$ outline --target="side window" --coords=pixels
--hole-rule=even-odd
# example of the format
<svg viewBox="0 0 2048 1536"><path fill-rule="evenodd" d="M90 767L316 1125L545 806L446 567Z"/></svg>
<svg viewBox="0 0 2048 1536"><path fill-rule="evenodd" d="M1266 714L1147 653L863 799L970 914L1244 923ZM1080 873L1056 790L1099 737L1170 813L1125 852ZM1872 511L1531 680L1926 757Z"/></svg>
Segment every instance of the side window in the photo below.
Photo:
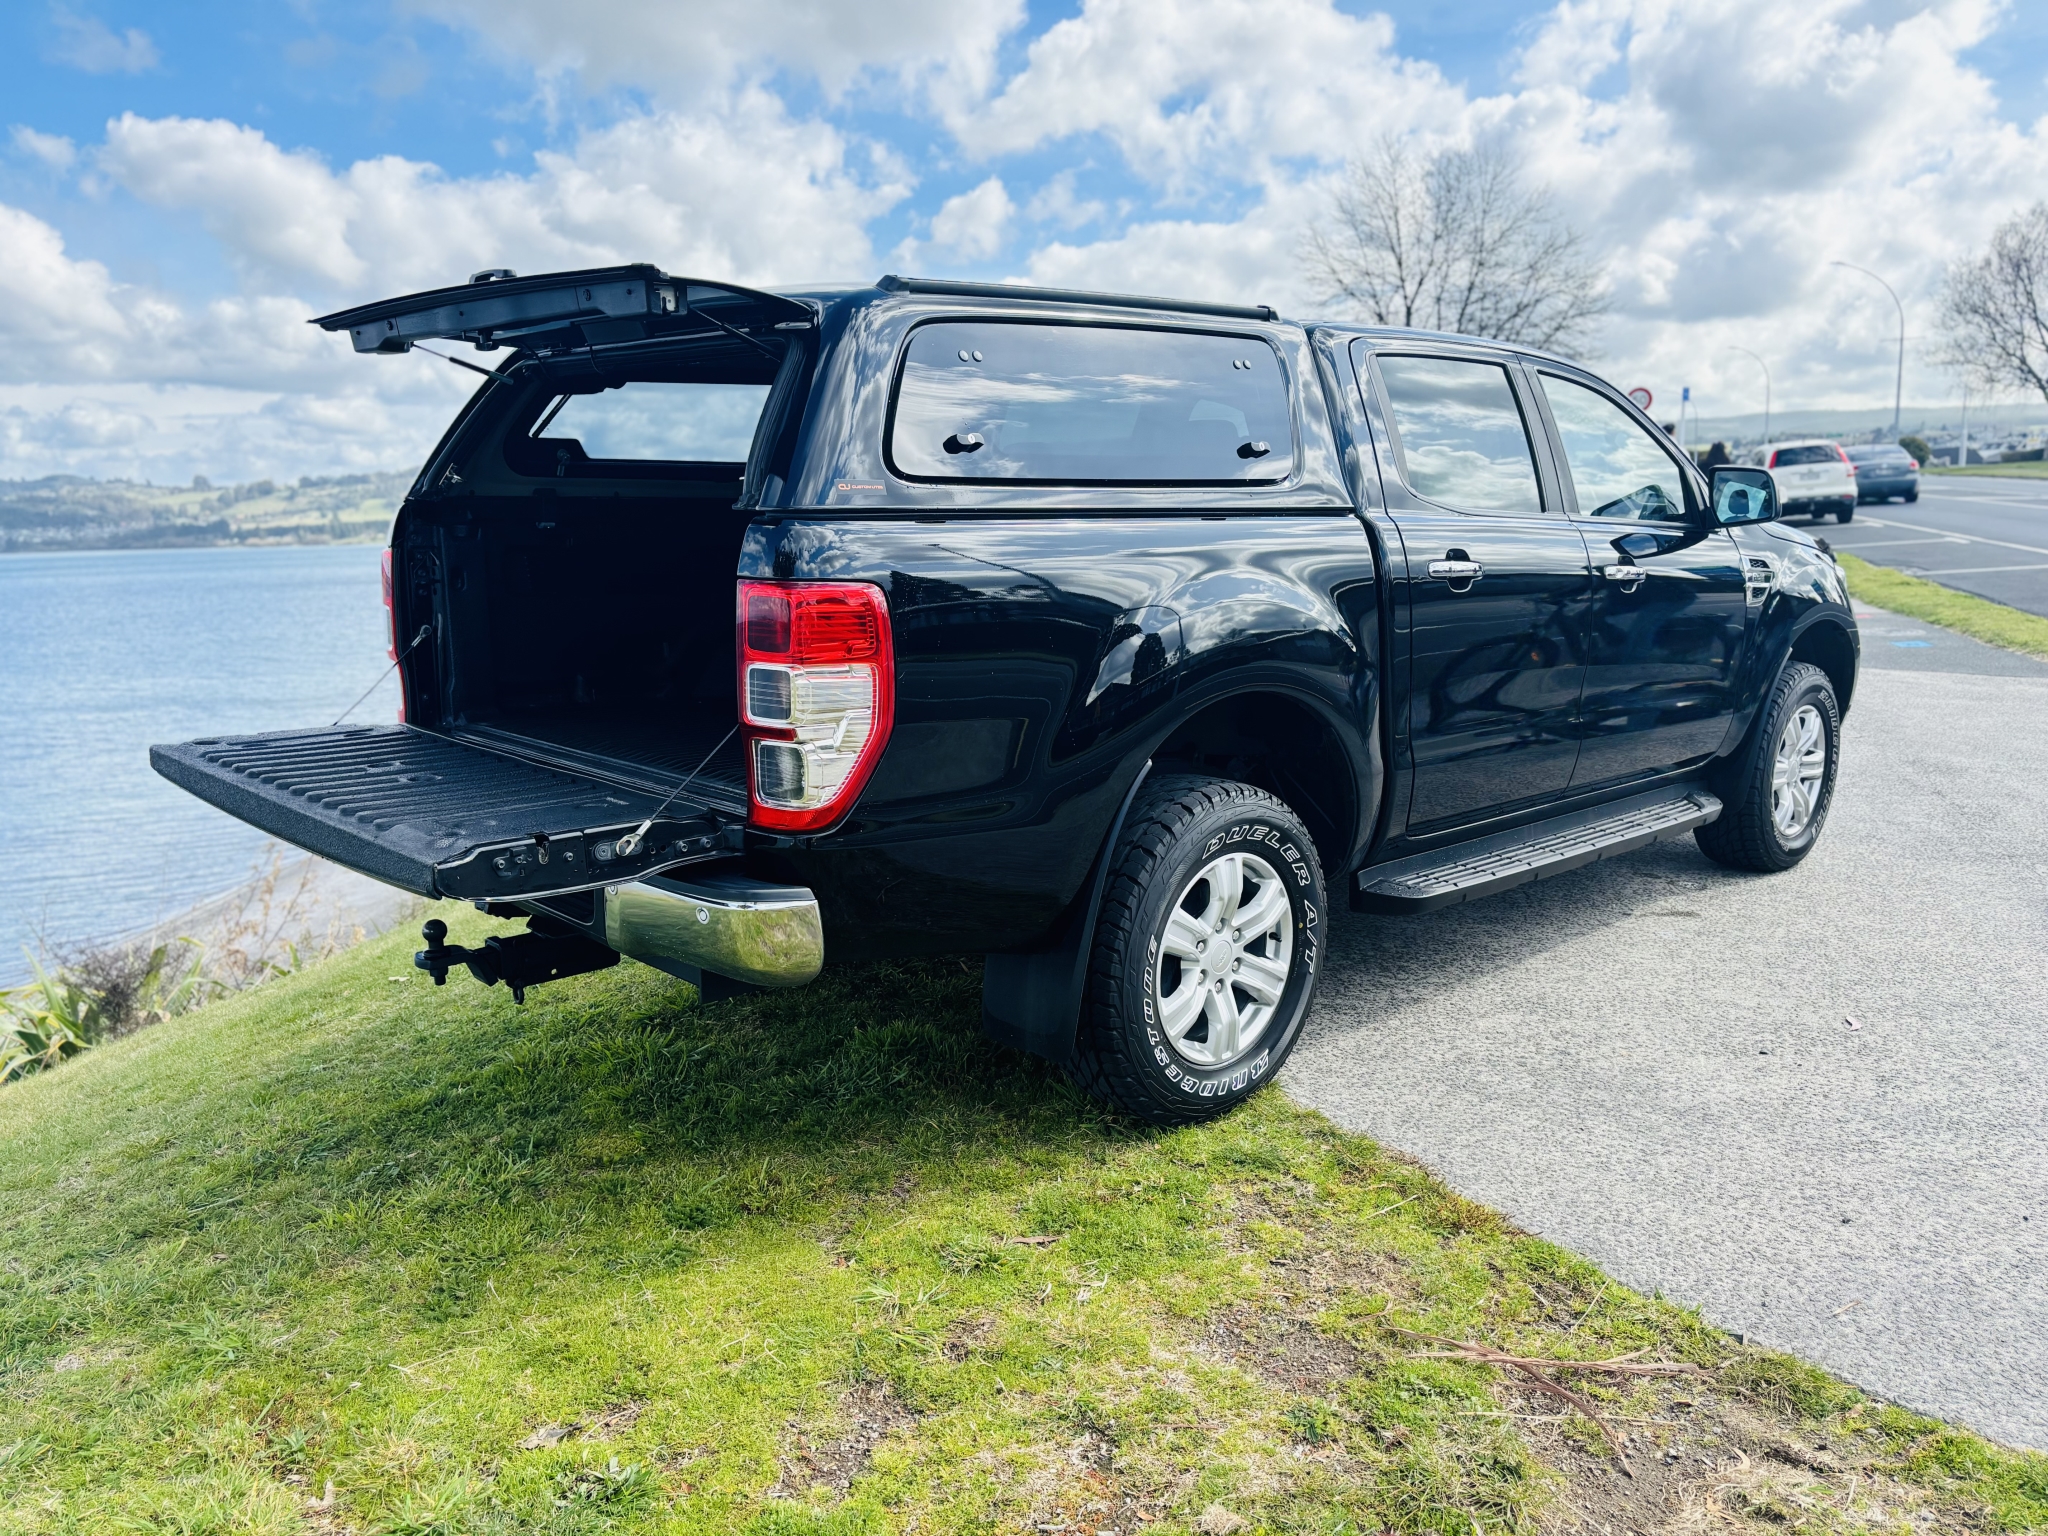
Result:
<svg viewBox="0 0 2048 1536"><path fill-rule="evenodd" d="M889 458L899 474L924 479L1074 484L1270 483L1286 479L1293 469L1293 433L1288 388L1275 351L1261 338L1134 328L1001 322L942 322L923 325L910 335L894 405Z"/></svg>
<svg viewBox="0 0 2048 1536"><path fill-rule="evenodd" d="M1548 373L1540 377L1562 444L1581 516L1661 522L1686 522L1687 497L1683 473L1654 437L1617 405L1592 389Z"/></svg>
<svg viewBox="0 0 2048 1536"><path fill-rule="evenodd" d="M1534 515L1541 511L1535 466L1526 428L1504 366L1474 360L1407 356L1381 356L1376 360L1393 421L1396 455L1403 480L1417 495L1458 510Z"/></svg>
<svg viewBox="0 0 2048 1536"><path fill-rule="evenodd" d="M587 459L743 463L748 457L755 428L769 393L769 385L639 381L599 391L561 395L538 418L528 436L553 443L576 442Z"/></svg>

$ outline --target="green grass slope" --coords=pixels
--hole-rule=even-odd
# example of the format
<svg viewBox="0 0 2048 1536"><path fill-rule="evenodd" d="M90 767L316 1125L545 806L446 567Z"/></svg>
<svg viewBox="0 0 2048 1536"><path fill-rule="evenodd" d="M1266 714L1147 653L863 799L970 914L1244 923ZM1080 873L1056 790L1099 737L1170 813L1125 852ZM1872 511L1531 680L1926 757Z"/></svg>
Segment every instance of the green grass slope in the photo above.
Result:
<svg viewBox="0 0 2048 1536"><path fill-rule="evenodd" d="M1740 1347L1679 1308L1641 1297L1270 1091L1217 1125L1167 1135L1110 1122L1031 1063L982 1042L976 977L959 961L835 971L808 990L700 1008L691 989L634 964L540 990L523 1010L462 978L432 990L396 937L118 1043L0 1094L0 1531L333 1532L1431 1531L1650 1529L1678 1520L1826 1530L2020 1530L2048 1523L2048 1464L1872 1402L1787 1359ZM1576 1404L1492 1366L1435 1358L1424 1333L1537 1356L1593 1359L1639 1350L1704 1371L1671 1379L1573 1373ZM497 925L462 917L458 941Z"/></svg>

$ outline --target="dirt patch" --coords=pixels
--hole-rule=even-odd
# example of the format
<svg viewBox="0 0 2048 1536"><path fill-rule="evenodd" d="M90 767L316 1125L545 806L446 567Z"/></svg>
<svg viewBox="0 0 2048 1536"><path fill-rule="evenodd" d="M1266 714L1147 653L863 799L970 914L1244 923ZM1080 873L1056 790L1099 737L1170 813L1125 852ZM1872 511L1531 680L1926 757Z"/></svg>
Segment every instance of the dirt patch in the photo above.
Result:
<svg viewBox="0 0 2048 1536"><path fill-rule="evenodd" d="M633 1429L644 1411L645 1403L630 1400L606 1408L593 1416L583 1431L584 1438L594 1440L606 1440Z"/></svg>
<svg viewBox="0 0 2048 1536"><path fill-rule="evenodd" d="M893 1433L914 1423L917 1416L899 1399L887 1382L862 1382L845 1395L839 1405L846 1432L830 1440L814 1440L802 1426L791 1422L792 1446L781 1459L781 1478L767 1493L773 1498L796 1498L820 1489L841 1498L870 1466L874 1450Z"/></svg>
<svg viewBox="0 0 2048 1536"><path fill-rule="evenodd" d="M1206 1351L1293 1393L1317 1397L1359 1369L1361 1350L1347 1341L1321 1331L1312 1320L1238 1304L1212 1321L1203 1337Z"/></svg>
<svg viewBox="0 0 2048 1536"><path fill-rule="evenodd" d="M1693 1386L1652 1388L1604 1415L1624 1441L1630 1469L1626 1474L1582 1418L1558 1413L1555 1401L1503 1384L1497 1393L1535 1457L1563 1478L1558 1495L1542 1512L1541 1525L1551 1536L1616 1536L1623 1532L1677 1536L1776 1525L1786 1528L1880 1527L1905 1521L1921 1532L1965 1533L1977 1529L1957 1509L1940 1507L1928 1493L1875 1467L1883 1442L1851 1433L1824 1444L1802 1441L1747 1403Z"/></svg>
<svg viewBox="0 0 2048 1536"><path fill-rule="evenodd" d="M956 1320L948 1329L941 1350L947 1360L958 1363L989 1347L996 1341L997 1327L995 1320L985 1316L966 1316Z"/></svg>

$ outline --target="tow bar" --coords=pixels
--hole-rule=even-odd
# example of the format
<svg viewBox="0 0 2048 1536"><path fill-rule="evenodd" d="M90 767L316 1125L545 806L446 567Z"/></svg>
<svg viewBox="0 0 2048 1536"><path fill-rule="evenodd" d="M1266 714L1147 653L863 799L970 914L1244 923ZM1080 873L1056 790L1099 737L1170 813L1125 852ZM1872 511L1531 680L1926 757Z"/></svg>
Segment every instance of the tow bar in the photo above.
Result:
<svg viewBox="0 0 2048 1536"><path fill-rule="evenodd" d="M544 982L608 968L618 963L620 954L604 945L537 915L530 918L528 933L486 939L483 945L469 948L446 945L447 925L437 918L425 922L421 933L428 947L414 954L414 966L431 974L436 986L444 986L449 972L455 965L465 965L474 978L488 986L504 981L517 1004L523 1004L526 989Z"/></svg>

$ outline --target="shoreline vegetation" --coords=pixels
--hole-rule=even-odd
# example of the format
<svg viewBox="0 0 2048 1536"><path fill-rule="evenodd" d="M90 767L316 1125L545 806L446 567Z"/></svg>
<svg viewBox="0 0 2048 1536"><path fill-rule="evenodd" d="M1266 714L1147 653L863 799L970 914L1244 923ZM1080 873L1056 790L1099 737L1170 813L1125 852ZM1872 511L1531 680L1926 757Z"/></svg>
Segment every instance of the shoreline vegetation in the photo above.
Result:
<svg viewBox="0 0 2048 1536"><path fill-rule="evenodd" d="M0 553L87 550L382 542L413 476L409 473L301 477L297 482L258 481L217 487L199 476L186 488L65 476L0 482Z"/></svg>
<svg viewBox="0 0 2048 1536"><path fill-rule="evenodd" d="M418 903L402 898L370 912L341 901L331 888L334 866L272 843L241 885L140 932L112 939L63 943L41 940L27 957L31 979L0 989L0 1086L61 1066L81 1054L337 954L410 917Z"/></svg>
<svg viewBox="0 0 2048 1536"><path fill-rule="evenodd" d="M1616 1281L1269 1088L1217 1123L1167 1133L1109 1118L1041 1064L982 1038L978 973L954 959L831 968L812 987L704 1005L693 988L637 964L558 982L517 1009L502 988L427 985L396 932L0 1092L0 1361L0 1531L164 1530L275 1533L747 1532L770 1536L1009 1531L1569 1536L1629 1531L1980 1536L2048 1527L2048 1461L1885 1402ZM495 925L457 911L453 938L473 944Z"/></svg>

